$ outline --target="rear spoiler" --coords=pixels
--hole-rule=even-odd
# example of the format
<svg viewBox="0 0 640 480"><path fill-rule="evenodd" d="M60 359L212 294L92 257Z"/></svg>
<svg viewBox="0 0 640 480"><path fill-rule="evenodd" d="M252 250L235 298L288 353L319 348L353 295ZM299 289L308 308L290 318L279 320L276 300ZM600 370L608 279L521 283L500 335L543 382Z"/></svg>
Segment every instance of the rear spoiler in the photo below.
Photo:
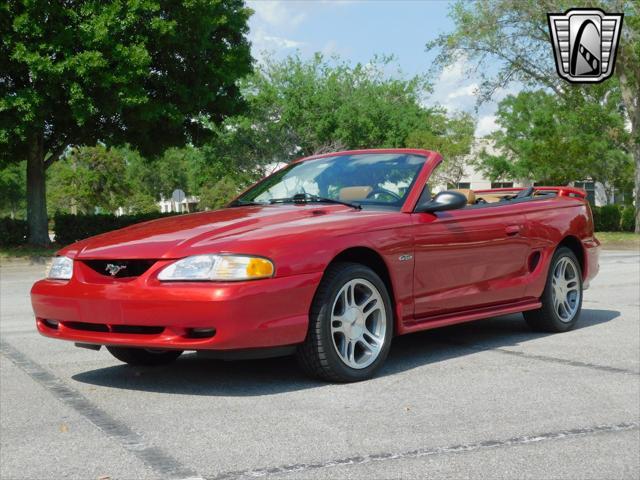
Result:
<svg viewBox="0 0 640 480"><path fill-rule="evenodd" d="M583 189L567 186L534 186L534 191L538 193L556 193L560 196L577 197L583 199L587 199L587 194ZM513 187L511 188L500 188L481 190L474 190L475 193L481 193L518 192L524 190L529 187Z"/></svg>

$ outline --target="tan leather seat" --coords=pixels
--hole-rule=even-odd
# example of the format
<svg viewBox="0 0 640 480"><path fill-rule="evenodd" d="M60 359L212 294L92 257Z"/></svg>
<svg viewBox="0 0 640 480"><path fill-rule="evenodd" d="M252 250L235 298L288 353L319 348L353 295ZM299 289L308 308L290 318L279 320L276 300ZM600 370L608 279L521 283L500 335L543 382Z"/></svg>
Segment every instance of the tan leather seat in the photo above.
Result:
<svg viewBox="0 0 640 480"><path fill-rule="evenodd" d="M503 197L504 196L487 194L488 195L480 195L476 198L479 200L483 200L487 203L496 203L500 201Z"/></svg>
<svg viewBox="0 0 640 480"><path fill-rule="evenodd" d="M349 187L345 187L339 190L339 199L342 201L353 201L364 200L374 189L370 186L351 186Z"/></svg>
<svg viewBox="0 0 640 480"><path fill-rule="evenodd" d="M469 205L471 205L475 204L476 200L476 196L474 191L470 189L455 189L451 191L454 191L462 194L466 197L468 206Z"/></svg>

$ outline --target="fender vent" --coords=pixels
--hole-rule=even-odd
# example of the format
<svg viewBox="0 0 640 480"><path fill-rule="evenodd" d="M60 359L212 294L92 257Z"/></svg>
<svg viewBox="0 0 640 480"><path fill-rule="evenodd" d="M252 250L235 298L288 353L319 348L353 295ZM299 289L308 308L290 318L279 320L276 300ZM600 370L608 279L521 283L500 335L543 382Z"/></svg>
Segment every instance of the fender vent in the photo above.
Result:
<svg viewBox="0 0 640 480"><path fill-rule="evenodd" d="M540 261L541 257L541 253L539 251L531 254L529 258L528 266L529 270L530 273L534 271L538 265Z"/></svg>

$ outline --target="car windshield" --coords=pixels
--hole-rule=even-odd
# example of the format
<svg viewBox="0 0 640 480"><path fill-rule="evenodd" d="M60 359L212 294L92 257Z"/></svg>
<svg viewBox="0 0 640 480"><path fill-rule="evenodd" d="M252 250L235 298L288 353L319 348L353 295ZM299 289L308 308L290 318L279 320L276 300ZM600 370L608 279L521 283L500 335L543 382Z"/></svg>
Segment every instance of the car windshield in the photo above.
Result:
<svg viewBox="0 0 640 480"><path fill-rule="evenodd" d="M290 199L309 201L335 200L368 207L382 207L398 209L402 206L425 160L422 156L407 154L390 153L392 154L364 154L335 156L291 164L262 181L239 197L232 205L239 205L253 203L268 204Z"/></svg>

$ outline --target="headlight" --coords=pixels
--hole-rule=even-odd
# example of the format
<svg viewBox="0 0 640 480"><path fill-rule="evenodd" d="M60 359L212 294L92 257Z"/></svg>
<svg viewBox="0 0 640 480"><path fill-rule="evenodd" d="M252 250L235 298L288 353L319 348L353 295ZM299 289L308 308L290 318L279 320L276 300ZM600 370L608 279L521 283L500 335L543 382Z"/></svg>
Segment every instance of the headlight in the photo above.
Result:
<svg viewBox="0 0 640 480"><path fill-rule="evenodd" d="M60 256L54 258L46 278L68 280L72 278L73 270L73 261L70 257Z"/></svg>
<svg viewBox="0 0 640 480"><path fill-rule="evenodd" d="M275 271L273 263L268 259L257 257L233 255L198 255L185 258L169 265L160 272L158 279L162 281L231 281L259 279L272 277Z"/></svg>

